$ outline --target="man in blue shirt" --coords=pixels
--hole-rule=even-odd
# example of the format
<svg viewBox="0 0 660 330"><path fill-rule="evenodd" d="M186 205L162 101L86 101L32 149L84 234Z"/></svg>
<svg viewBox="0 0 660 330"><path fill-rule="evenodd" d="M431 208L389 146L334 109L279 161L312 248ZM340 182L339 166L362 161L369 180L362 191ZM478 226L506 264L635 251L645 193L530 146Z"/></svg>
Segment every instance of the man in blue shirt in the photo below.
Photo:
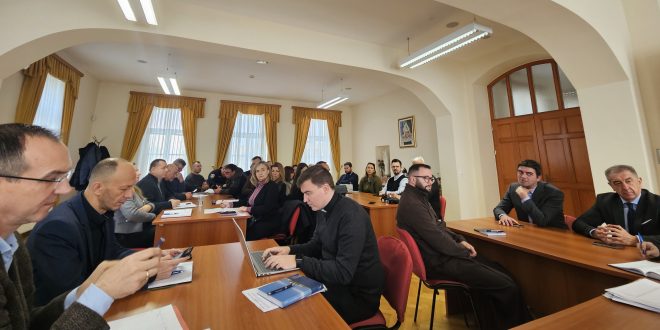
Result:
<svg viewBox="0 0 660 330"><path fill-rule="evenodd" d="M336 185L345 184L351 184L353 188L351 189L354 191L358 191L358 176L356 173L352 172L352 164L351 162L347 162L343 164L344 168L345 174L342 175L337 182Z"/></svg>

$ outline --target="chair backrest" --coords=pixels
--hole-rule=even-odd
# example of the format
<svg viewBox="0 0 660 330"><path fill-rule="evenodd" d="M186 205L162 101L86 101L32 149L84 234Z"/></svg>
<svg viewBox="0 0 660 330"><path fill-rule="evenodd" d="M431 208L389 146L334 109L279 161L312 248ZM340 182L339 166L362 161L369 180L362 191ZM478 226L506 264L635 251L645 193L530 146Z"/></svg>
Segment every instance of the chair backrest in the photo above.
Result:
<svg viewBox="0 0 660 330"><path fill-rule="evenodd" d="M418 247L412 236L405 230L397 227L397 232L401 240L407 247L411 257L413 266L413 273L418 276L421 280L426 281L426 272L424 262Z"/></svg>
<svg viewBox="0 0 660 330"><path fill-rule="evenodd" d="M297 224L300 214L301 210L301 206L299 205L295 210L291 217L289 221L289 236L293 236L295 232Z"/></svg>
<svg viewBox="0 0 660 330"><path fill-rule="evenodd" d="M412 271L412 260L407 247L402 241L394 237L389 236L387 237L380 237L377 242L381 261L385 272L385 288L383 294L392 308L396 311L398 321L402 323L404 319L407 303Z"/></svg>
<svg viewBox="0 0 660 330"><path fill-rule="evenodd" d="M564 215L564 221L570 231L572 229L572 225L573 223L576 219L576 217L569 215Z"/></svg>
<svg viewBox="0 0 660 330"><path fill-rule="evenodd" d="M445 220L446 202L446 201L445 197L441 195L440 198L440 211L441 217L444 221Z"/></svg>

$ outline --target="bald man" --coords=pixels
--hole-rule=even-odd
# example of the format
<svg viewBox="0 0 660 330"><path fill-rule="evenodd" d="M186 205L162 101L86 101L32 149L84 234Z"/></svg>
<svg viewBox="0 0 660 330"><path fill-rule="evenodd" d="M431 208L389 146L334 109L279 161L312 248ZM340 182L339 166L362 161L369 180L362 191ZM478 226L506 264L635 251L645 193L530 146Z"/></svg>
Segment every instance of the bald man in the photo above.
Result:
<svg viewBox="0 0 660 330"><path fill-rule="evenodd" d="M120 259L132 253L132 250L120 246L114 235L113 211L117 210L124 202L132 197L135 180L135 171L132 164L122 159L108 158L98 163L91 172L88 188L54 208L44 220L35 226L28 242L28 247L32 260L36 290L35 295L36 304L41 305L64 292L72 289L81 284L102 261ZM176 251L164 251L165 255L161 260L157 279L169 277L173 268L183 260L170 258Z"/></svg>

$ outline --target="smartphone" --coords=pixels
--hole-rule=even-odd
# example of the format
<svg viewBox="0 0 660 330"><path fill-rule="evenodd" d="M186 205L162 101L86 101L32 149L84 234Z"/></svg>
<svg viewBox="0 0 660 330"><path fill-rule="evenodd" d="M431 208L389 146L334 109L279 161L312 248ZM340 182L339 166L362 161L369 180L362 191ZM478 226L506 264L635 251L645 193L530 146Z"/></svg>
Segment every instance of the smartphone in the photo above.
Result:
<svg viewBox="0 0 660 330"><path fill-rule="evenodd" d="M185 258L191 256L191 255L193 248L194 247L188 247L188 248L173 258L176 259L181 258Z"/></svg>
<svg viewBox="0 0 660 330"><path fill-rule="evenodd" d="M597 246L610 248L615 249L624 249L624 246L622 245L614 244L610 244L599 241L596 241L592 242L592 244Z"/></svg>

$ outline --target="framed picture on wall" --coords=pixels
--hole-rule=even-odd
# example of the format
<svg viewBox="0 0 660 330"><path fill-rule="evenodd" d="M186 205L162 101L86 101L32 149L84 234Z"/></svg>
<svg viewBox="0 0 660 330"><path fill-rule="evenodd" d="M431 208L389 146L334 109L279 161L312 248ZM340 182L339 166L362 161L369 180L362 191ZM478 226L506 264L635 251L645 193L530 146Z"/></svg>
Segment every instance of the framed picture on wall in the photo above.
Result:
<svg viewBox="0 0 660 330"><path fill-rule="evenodd" d="M414 116L398 119L398 125L399 147L401 148L412 147L416 147L415 122Z"/></svg>

